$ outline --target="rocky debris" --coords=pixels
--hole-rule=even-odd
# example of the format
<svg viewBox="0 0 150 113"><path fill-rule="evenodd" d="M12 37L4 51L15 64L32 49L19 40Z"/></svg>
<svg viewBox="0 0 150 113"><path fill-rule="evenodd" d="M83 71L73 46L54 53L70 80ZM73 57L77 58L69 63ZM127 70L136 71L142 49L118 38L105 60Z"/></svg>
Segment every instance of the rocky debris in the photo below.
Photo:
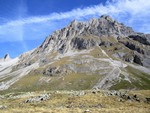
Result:
<svg viewBox="0 0 150 113"><path fill-rule="evenodd" d="M127 62L133 63L134 59L134 54L132 53L128 53L126 54L120 58Z"/></svg>
<svg viewBox="0 0 150 113"><path fill-rule="evenodd" d="M103 105L99 103L99 104L89 106L89 108L104 108L104 106Z"/></svg>
<svg viewBox="0 0 150 113"><path fill-rule="evenodd" d="M130 101L141 102L150 103L150 98L146 97L146 98L141 97L135 94L129 94L128 91L117 91L113 90L111 91L107 91L103 93L107 96L114 96L118 97L118 101L122 102L126 101Z"/></svg>
<svg viewBox="0 0 150 113"><path fill-rule="evenodd" d="M0 95L0 99L1 101L4 97L5 96Z"/></svg>
<svg viewBox="0 0 150 113"><path fill-rule="evenodd" d="M88 109L83 112L85 113L91 113L93 112Z"/></svg>
<svg viewBox="0 0 150 113"><path fill-rule="evenodd" d="M31 103L45 101L47 100L51 97L47 94L45 94L35 97L30 98L26 100L25 99L25 103Z"/></svg>
<svg viewBox="0 0 150 113"><path fill-rule="evenodd" d="M131 96L127 94L122 95L120 97L121 99L134 101L140 102L141 100L135 95Z"/></svg>
<svg viewBox="0 0 150 113"><path fill-rule="evenodd" d="M46 68L45 71L44 69L42 74L48 76L57 76L61 75L68 72L67 71L65 68L55 67L50 67Z"/></svg>
<svg viewBox="0 0 150 113"><path fill-rule="evenodd" d="M119 96L124 95L128 92L124 91L126 92L122 92L113 90L111 91L107 91L103 93L107 96Z"/></svg>
<svg viewBox="0 0 150 113"><path fill-rule="evenodd" d="M8 106L2 105L0 105L0 109L6 109L7 107Z"/></svg>
<svg viewBox="0 0 150 113"><path fill-rule="evenodd" d="M43 75L54 76L52 75L57 74L61 72L57 69L59 68L53 67L49 67L47 68L43 71Z"/></svg>
<svg viewBox="0 0 150 113"><path fill-rule="evenodd" d="M101 46L109 47L115 45L111 42L107 41L100 41L102 42L98 45Z"/></svg>
<svg viewBox="0 0 150 113"><path fill-rule="evenodd" d="M85 91L74 91L72 95L77 96L82 96L86 94Z"/></svg>
<svg viewBox="0 0 150 113"><path fill-rule="evenodd" d="M150 97L146 97L145 100L145 102L150 104Z"/></svg>

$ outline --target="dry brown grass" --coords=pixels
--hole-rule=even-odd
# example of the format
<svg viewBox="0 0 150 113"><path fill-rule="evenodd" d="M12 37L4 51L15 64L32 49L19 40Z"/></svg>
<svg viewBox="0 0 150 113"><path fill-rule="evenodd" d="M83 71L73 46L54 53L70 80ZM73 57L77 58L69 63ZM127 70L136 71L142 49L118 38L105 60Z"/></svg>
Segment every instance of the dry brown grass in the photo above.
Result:
<svg viewBox="0 0 150 113"><path fill-rule="evenodd" d="M130 101L126 101L122 102L118 101L118 97L114 96L105 96L103 92L104 91L101 91L95 94L96 93L92 93L92 91L83 91L87 94L78 96L76 95L72 95L72 93L67 93L70 91L65 92L65 91L54 92L56 91L51 91L49 92L36 92L32 93L32 95L33 97L41 94L46 93L50 95L50 99L46 101L39 102L33 103L24 103L25 100L31 97L32 96L27 93L24 94L26 95L19 98L8 98L10 94L5 95L5 98L0 100L0 105L5 105L9 107L5 109L0 109L0 113L46 113L83 113L87 110L88 112L88 110L92 113L149 113L150 109L150 104L143 102ZM141 95L142 97L149 96L150 92L149 90L143 90L141 91L132 91L128 93L131 94L136 94L139 96ZM19 94L14 94L14 96L17 95L21 95Z"/></svg>

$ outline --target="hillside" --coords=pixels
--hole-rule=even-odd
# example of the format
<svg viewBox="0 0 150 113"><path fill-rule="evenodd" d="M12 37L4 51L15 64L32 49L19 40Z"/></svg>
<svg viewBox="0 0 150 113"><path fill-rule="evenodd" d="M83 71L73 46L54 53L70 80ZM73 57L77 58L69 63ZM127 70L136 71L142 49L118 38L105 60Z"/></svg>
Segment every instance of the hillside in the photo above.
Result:
<svg viewBox="0 0 150 113"><path fill-rule="evenodd" d="M8 91L30 91L53 90L76 90L99 89L111 89L115 90L122 89L150 89L150 35L136 32L130 27L125 26L124 24L120 23L113 19L109 16L104 15L97 19L92 19L86 22L79 22L75 20L73 21L66 27L56 31L52 34L48 36L40 46L35 49L23 54L15 59L10 59L6 60L2 59L0 61L0 90Z"/></svg>

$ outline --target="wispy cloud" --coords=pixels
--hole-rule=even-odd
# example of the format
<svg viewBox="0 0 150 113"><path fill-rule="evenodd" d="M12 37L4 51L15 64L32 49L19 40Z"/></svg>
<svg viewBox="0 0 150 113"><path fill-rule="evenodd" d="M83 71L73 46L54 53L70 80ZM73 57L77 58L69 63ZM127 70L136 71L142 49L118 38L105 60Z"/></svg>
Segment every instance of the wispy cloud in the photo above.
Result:
<svg viewBox="0 0 150 113"><path fill-rule="evenodd" d="M53 28L53 26L51 26L54 21L59 20L60 22L65 19L65 20L69 22L70 20L75 19L82 20L83 18L96 17L100 16L101 15L106 14L110 15L116 19L132 27L137 31L145 32L147 33L149 32L150 34L150 28L146 28L149 26L150 26L150 19L149 21L150 15L150 1L148 0L111 0L107 1L106 5L103 5L101 4L89 7L74 9L72 11L56 13L53 13L49 15L43 16L33 17L25 18L13 21L10 21L4 24L0 25L0 40L6 40L1 38L4 36L6 36L6 34L11 34L15 36L13 37L15 40L19 40L21 38L17 37L18 30L14 28L16 28L20 26L23 26L30 25L30 28L27 29L36 29L35 24L38 24L39 26L45 24L46 27L45 27L41 29L37 29L43 32L44 32L45 29L48 29L48 25ZM13 39L8 37L9 38L6 38L7 41ZM28 37L24 36L25 39L28 39L32 37Z"/></svg>

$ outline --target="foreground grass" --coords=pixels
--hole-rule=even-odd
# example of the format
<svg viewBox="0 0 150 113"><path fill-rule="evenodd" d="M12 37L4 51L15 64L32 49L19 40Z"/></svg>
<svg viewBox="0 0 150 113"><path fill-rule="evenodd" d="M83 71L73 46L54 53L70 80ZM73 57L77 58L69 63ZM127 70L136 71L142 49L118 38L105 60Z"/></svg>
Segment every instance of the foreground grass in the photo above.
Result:
<svg viewBox="0 0 150 113"><path fill-rule="evenodd" d="M33 92L28 93L30 92L11 93L3 95L0 96L0 105L8 106L6 107L8 108L0 109L0 113L29 113L33 112L38 113L84 113L88 112L95 113L103 113L101 112L112 113L149 113L150 109L150 104L147 103L143 101L137 102L138 101L127 100L119 101L119 97L115 96L109 96L104 93L108 91L97 91L97 92L90 90L86 91L53 91ZM25 99L26 100L30 98L38 96L43 94L47 94L49 95L49 99L44 101L37 102L25 103ZM150 96L150 90L145 90L141 91L132 91L128 92L129 95L133 95L135 94L140 98L142 99Z"/></svg>

